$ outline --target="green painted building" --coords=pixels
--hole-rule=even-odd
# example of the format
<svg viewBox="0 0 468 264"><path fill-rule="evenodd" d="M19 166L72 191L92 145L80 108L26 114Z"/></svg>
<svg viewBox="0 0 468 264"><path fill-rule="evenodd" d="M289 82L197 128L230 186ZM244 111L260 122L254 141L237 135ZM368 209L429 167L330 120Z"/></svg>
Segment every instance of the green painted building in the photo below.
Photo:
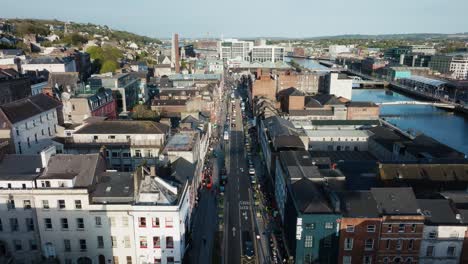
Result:
<svg viewBox="0 0 468 264"><path fill-rule="evenodd" d="M288 185L287 198L284 213L284 228L286 236L286 242L296 264L310 264L315 263L328 264L337 263L339 235L339 220L340 218L338 197L332 193L326 191L318 184L305 177Z"/></svg>

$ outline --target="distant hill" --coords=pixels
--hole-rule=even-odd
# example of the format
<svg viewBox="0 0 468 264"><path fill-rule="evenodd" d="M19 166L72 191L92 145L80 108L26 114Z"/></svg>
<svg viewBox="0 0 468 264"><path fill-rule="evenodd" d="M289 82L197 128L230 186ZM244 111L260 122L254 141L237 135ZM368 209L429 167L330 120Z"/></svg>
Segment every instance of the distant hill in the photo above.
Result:
<svg viewBox="0 0 468 264"><path fill-rule="evenodd" d="M329 36L307 37L302 38L274 37L268 37L246 38L239 38L245 40L265 39L274 41L289 40L322 40L329 39L327 40L342 39L360 39L364 40L368 39L383 40L418 40L441 39L468 39L468 31L463 33L444 34L438 33L421 33L399 34L386 34L376 35L354 34L337 35Z"/></svg>
<svg viewBox="0 0 468 264"><path fill-rule="evenodd" d="M155 43L162 43L159 39L139 35L125 31L112 29L107 26L97 25L89 23L84 23L66 22L55 20L31 19L0 19L0 21L3 20L13 25L15 30L15 35L21 36L32 33L42 35L47 35L51 33L50 26L54 26L53 34L63 35L66 27L68 33L75 33L79 32L86 33L91 37L94 35L107 36L110 40L121 41L132 41L140 44Z"/></svg>

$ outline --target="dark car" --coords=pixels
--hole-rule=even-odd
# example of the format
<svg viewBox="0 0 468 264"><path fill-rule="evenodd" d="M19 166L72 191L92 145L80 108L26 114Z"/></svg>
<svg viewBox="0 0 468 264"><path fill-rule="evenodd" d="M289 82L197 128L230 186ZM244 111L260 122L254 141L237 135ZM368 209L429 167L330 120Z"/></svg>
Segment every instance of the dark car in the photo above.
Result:
<svg viewBox="0 0 468 264"><path fill-rule="evenodd" d="M251 235L249 231L243 231L242 234L242 245L243 255L248 259L252 259L254 256L254 248L252 239Z"/></svg>

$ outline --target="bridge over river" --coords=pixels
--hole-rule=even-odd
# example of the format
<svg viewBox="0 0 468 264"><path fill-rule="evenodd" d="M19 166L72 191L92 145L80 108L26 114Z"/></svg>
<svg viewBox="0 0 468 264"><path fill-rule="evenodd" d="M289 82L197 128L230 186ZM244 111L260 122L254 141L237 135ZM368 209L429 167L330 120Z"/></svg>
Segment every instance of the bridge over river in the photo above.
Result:
<svg viewBox="0 0 468 264"><path fill-rule="evenodd" d="M377 102L376 104L381 106L398 105L428 105L438 107L440 108L453 109L456 107L454 104L450 104L438 102L432 102L412 101L392 101L390 102Z"/></svg>

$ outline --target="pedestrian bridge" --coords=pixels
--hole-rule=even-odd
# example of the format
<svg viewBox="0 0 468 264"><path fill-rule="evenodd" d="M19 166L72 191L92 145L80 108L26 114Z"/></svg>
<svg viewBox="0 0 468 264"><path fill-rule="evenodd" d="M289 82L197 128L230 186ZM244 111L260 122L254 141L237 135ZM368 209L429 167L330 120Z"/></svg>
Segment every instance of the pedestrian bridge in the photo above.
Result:
<svg viewBox="0 0 468 264"><path fill-rule="evenodd" d="M394 101L392 102L385 102L375 103L378 105L382 106L401 105L428 105L437 107L441 108L454 109L455 107L455 105L454 104L450 104L437 102L432 102L412 101Z"/></svg>
<svg viewBox="0 0 468 264"><path fill-rule="evenodd" d="M389 83L385 81L374 80L370 80L362 79L361 77L357 76L351 76L351 77L353 81L353 85L358 85L363 88L373 86L381 86L385 87L388 86Z"/></svg>

